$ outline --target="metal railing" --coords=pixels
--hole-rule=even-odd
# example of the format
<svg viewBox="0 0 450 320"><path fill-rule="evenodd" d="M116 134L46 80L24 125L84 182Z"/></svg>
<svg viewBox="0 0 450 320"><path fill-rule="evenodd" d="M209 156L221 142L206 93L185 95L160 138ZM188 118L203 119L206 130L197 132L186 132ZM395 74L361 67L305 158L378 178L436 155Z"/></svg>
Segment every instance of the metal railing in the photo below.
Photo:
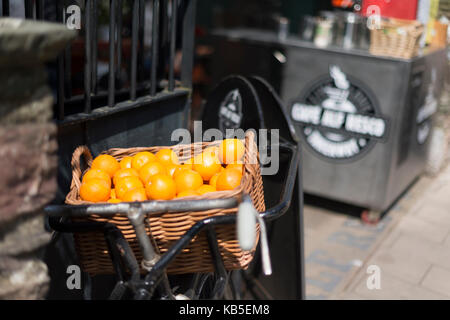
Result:
<svg viewBox="0 0 450 320"><path fill-rule="evenodd" d="M69 105L82 104L83 108L77 113L89 114L96 108L103 107L106 96L106 107L114 108L118 103L132 105L141 97L154 97L163 91L167 94L176 91L178 87L190 88L192 75L195 17L195 0L103 0L109 4L108 76L107 90L100 90L98 74L99 54L99 6L102 0L84 0L77 2L84 4L81 11L83 24L80 33L84 48L84 61L83 92L81 96L72 94L72 49L70 45L56 62L56 86L57 106L55 113L57 120L63 121L68 113L66 109ZM47 20L65 23L66 19L67 1L55 0L23 0L24 15L25 19ZM116 83L124 64L123 49L123 10L125 4L131 8L131 21L129 25L131 32L131 58L127 62L129 66L128 87ZM151 6L151 49L149 58L151 62L149 74L145 74L145 54L144 33L150 30L145 30L146 6ZM175 75L175 55L178 50L182 56L181 68L178 82ZM10 16L11 0L1 0L1 16Z"/></svg>

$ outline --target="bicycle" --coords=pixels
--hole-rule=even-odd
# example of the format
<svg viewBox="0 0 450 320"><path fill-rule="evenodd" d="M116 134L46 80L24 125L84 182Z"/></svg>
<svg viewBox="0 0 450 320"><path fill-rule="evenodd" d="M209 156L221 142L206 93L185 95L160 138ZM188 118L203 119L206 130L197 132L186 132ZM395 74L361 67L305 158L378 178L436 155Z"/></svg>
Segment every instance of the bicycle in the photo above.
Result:
<svg viewBox="0 0 450 320"><path fill-rule="evenodd" d="M223 224L237 224L239 242L243 250L249 250L254 242L256 222L260 224L261 236L260 247L264 274L268 275L272 274L266 226L265 222L275 220L283 215L289 208L295 184L299 162L299 152L297 146L285 141L278 145L280 151L289 153L289 163L284 180L284 187L281 192L279 202L264 212L258 214L251 204L250 198L246 195L240 199L236 198L224 199L193 200L150 201L139 203L100 204L74 206L66 205L51 205L46 208L50 225L56 232L81 232L102 231L108 244L109 254L118 280L109 298L113 300L130 298L140 300L156 298L185 300L190 299L237 299L242 297L241 288L236 286L236 281L232 281L233 274L225 269L219 250L214 227ZM168 251L161 255L156 252L145 230L145 217L164 212L177 212L181 210L200 211L211 209L224 209L239 206L238 215L216 216L202 220L189 229ZM185 248L196 235L203 231L207 233L207 238L215 270L213 274L194 274L189 284L183 293L175 293L175 288L171 287L168 276L165 271L170 262ZM92 214L107 216L115 214L126 215L134 227L143 256L141 264L146 273L141 276L139 263L125 238L118 228L110 223L90 222L66 222L67 218L85 217ZM241 275L247 286L258 281L251 275Z"/></svg>

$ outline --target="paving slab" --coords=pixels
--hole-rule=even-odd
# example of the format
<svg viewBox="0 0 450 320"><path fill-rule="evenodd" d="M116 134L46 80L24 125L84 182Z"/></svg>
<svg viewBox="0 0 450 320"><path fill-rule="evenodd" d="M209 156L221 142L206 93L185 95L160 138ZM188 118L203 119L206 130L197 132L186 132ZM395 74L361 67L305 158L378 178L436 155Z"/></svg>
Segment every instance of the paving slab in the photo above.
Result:
<svg viewBox="0 0 450 320"><path fill-rule="evenodd" d="M368 289L365 279L360 280L353 292L357 295L369 299L383 300L387 299L398 300L438 300L445 300L449 297L433 291L421 286L411 284L385 272L382 272L380 289Z"/></svg>
<svg viewBox="0 0 450 320"><path fill-rule="evenodd" d="M444 240L443 243L444 246L450 247L450 232Z"/></svg>
<svg viewBox="0 0 450 320"><path fill-rule="evenodd" d="M439 293L446 296L450 299L450 270L442 267L433 265L423 280L421 285L424 287Z"/></svg>
<svg viewBox="0 0 450 320"><path fill-rule="evenodd" d="M412 216L405 216L399 223L396 228L400 233L416 236L423 239L439 243L443 242L446 238L450 230L450 228L444 225L433 222L416 217Z"/></svg>
<svg viewBox="0 0 450 320"><path fill-rule="evenodd" d="M408 282L411 284L420 284L420 283L432 265L431 262L403 253L392 253L387 250L383 250L374 255L367 264L370 265L378 265L382 274L385 272L395 275L401 280Z"/></svg>
<svg viewBox="0 0 450 320"><path fill-rule="evenodd" d="M437 244L434 242L422 239L418 237L409 235L401 235L397 241L395 242L390 250L390 254L402 254L407 255L415 259L421 259L440 266L450 268L450 250L445 246L441 244Z"/></svg>
<svg viewBox="0 0 450 320"><path fill-rule="evenodd" d="M441 203L437 203L434 201L430 200L423 203L416 211L412 213L413 216L424 221L433 223L450 228L450 206L442 205Z"/></svg>
<svg viewBox="0 0 450 320"><path fill-rule="evenodd" d="M359 295L353 292L343 292L338 298L334 297L330 297L330 300L367 300L367 298Z"/></svg>

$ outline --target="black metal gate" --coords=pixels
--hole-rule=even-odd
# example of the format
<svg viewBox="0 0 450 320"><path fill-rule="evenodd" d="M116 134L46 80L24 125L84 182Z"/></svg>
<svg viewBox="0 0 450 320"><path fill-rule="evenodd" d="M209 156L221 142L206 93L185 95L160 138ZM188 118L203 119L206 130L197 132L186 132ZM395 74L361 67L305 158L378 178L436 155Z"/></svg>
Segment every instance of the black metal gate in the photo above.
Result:
<svg viewBox="0 0 450 320"><path fill-rule="evenodd" d="M50 83L55 97L54 117L58 124L59 156L59 172L58 177L59 191L57 202L61 203L68 190L71 178L70 165L71 154L76 147L83 144L88 145L95 154L112 147L130 147L144 145L155 145L174 144L169 139L172 131L178 128L187 128L190 108L190 94L193 59L195 16L195 0L148 1L140 0L85 0L81 1L41 0L30 0L16 1L2 0L1 15L66 23L72 14L71 6L79 4L81 24L78 37L55 62L48 66ZM99 39L102 18L107 23L103 27L108 30L107 41ZM100 78L99 71L107 66L105 76ZM176 57L182 57L177 71L175 63ZM146 46L144 38L147 34L152 44ZM145 22L151 18L151 25Z"/></svg>

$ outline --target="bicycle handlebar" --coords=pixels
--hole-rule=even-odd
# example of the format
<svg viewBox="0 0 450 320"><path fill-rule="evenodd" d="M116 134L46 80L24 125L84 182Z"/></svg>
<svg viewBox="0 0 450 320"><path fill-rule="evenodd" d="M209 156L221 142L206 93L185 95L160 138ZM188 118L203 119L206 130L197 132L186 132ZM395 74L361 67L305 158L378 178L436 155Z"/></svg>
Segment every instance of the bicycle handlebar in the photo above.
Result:
<svg viewBox="0 0 450 320"><path fill-rule="evenodd" d="M214 209L226 209L236 207L240 201L236 196L232 198L222 199L188 200L150 201L129 203L109 204L73 205L50 205L45 208L45 212L52 217L58 217L62 216L69 217L85 217L93 214L105 216L120 214L126 215L132 210L139 210L146 213L149 216L166 212L195 211L202 211ZM261 217L269 221L277 218L283 214L289 207L296 176L299 160L299 156L297 147L286 143L280 143L280 149L288 149L292 154L290 161L286 179L281 194L281 198L278 204L272 207L264 212L260 213Z"/></svg>
<svg viewBox="0 0 450 320"><path fill-rule="evenodd" d="M85 217L93 214L105 216L120 214L127 214L130 210L139 209L151 216L152 215L167 212L194 211L201 211L213 209L230 208L235 207L239 201L235 198L230 198L226 199L216 199L194 200L180 200L158 201L150 201L129 203L107 204L77 205L50 205L45 208L46 213L50 216L54 217L58 217L63 215L67 217Z"/></svg>

